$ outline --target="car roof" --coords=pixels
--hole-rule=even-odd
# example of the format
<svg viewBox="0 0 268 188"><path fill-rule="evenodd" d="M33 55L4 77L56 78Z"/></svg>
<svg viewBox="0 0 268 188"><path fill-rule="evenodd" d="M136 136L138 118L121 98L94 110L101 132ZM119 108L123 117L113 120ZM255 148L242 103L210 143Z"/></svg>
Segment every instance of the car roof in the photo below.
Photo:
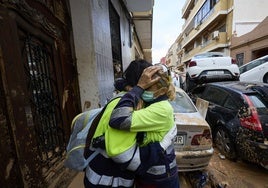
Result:
<svg viewBox="0 0 268 188"><path fill-rule="evenodd" d="M268 84L263 83L259 82L251 82L233 81L230 81L226 82L218 82L208 83L208 85L213 85L218 87L223 88L226 90L230 90L234 91L238 93L253 93L257 92L252 88L257 87L264 87L268 88Z"/></svg>

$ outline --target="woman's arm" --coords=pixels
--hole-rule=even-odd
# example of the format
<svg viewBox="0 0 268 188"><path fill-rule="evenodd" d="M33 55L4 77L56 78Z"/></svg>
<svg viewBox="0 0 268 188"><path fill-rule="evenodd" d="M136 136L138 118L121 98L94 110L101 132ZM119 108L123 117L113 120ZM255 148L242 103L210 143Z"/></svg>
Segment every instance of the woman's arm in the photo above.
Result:
<svg viewBox="0 0 268 188"><path fill-rule="evenodd" d="M124 130L132 132L141 132L145 131L148 132L152 131L157 132L166 131L170 129L169 125L173 125L173 110L171 106L167 100L161 100L158 102L154 103L147 107L138 110L134 110L138 103L141 93L143 90L136 86L129 92L123 96L113 111L111 115L109 124L112 128L117 129Z"/></svg>

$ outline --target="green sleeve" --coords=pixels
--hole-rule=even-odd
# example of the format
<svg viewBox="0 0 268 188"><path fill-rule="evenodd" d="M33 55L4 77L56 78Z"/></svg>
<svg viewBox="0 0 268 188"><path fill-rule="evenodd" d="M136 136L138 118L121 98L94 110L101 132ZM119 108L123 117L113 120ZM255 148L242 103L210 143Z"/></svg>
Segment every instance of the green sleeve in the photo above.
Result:
<svg viewBox="0 0 268 188"><path fill-rule="evenodd" d="M149 131L158 132L164 132L169 130L174 124L173 108L172 107L168 101L161 101L156 103L155 103L143 109L138 110L133 112L132 117L131 123L131 127L130 131L133 132L151 132Z"/></svg>

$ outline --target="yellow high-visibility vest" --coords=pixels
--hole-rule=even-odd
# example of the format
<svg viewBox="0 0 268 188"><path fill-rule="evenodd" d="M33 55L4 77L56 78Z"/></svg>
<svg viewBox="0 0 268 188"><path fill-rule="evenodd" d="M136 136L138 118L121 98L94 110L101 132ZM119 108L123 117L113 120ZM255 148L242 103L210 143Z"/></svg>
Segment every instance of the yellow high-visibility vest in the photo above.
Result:
<svg viewBox="0 0 268 188"><path fill-rule="evenodd" d="M94 138L101 135L105 134L105 144L107 155L110 157L114 157L123 153L130 150L136 145L136 136L137 132L145 132L146 135L142 145L145 145L151 142L161 141L163 137L170 129L174 124L173 108L167 100L154 103L147 107L133 112L132 115L131 127L130 132L124 130L120 130L114 129L109 126L109 122L112 111L119 101L121 99L115 99L108 104L95 133Z"/></svg>

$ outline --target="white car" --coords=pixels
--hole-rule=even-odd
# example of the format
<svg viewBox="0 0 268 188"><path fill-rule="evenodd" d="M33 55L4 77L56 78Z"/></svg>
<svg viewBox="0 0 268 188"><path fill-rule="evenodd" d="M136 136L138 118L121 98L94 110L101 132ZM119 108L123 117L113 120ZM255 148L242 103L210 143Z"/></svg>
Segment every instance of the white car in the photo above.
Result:
<svg viewBox="0 0 268 188"><path fill-rule="evenodd" d="M239 67L240 73L240 81L246 81L261 82L268 83L268 55L261 57L252 61L251 61L248 63Z"/></svg>
<svg viewBox="0 0 268 188"><path fill-rule="evenodd" d="M217 52L205 52L207 53L203 53L195 55L188 64L187 66L186 73L186 85L187 91L189 91L194 88L197 84L200 84L215 81L216 81L239 80L240 72L235 60L233 59L229 56L224 55L223 53Z"/></svg>
<svg viewBox="0 0 268 188"><path fill-rule="evenodd" d="M211 129L205 118L201 115L192 101L184 90L180 88L176 88L176 99L170 102L174 110L174 116L176 125L178 130L177 135L174 140L175 151L178 168L178 172L202 170L207 167L211 158L213 154L212 137Z"/></svg>

